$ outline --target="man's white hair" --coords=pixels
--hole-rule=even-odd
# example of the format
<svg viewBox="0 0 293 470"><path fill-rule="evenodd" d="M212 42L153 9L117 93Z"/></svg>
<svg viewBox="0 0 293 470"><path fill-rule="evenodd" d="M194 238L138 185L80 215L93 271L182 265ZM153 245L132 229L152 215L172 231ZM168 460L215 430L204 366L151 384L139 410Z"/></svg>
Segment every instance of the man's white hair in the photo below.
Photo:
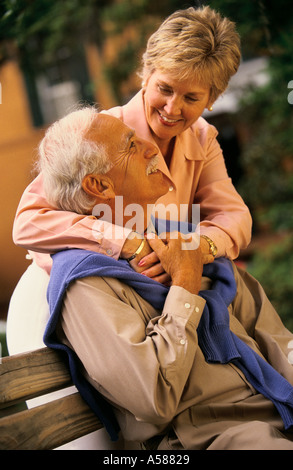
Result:
<svg viewBox="0 0 293 470"><path fill-rule="evenodd" d="M60 209L85 214L90 212L94 204L94 200L86 194L82 187L82 180L87 174L96 173L103 174L110 170L112 164L107 155L107 150L103 143L94 142L86 138L86 134L90 129L98 113L95 107L88 106L72 112L49 127L44 137L39 146L39 155L38 168L43 174L44 187L45 193L49 203Z"/></svg>

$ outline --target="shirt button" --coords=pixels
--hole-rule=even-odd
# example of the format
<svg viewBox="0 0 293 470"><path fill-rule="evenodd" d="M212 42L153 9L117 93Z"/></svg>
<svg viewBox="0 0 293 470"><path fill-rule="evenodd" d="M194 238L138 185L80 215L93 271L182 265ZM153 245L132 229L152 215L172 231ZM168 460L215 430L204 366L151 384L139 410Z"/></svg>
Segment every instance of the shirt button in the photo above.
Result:
<svg viewBox="0 0 293 470"><path fill-rule="evenodd" d="M172 186L170 186L169 189L170 192L174 190L174 187Z"/></svg>
<svg viewBox="0 0 293 470"><path fill-rule="evenodd" d="M197 307L196 306L195 310L198 314L199 311L199 308Z"/></svg>
<svg viewBox="0 0 293 470"><path fill-rule="evenodd" d="M189 309L190 308L190 304L189 303L185 303L185 308Z"/></svg>
<svg viewBox="0 0 293 470"><path fill-rule="evenodd" d="M107 249L106 252L110 257L113 253L111 249Z"/></svg>
<svg viewBox="0 0 293 470"><path fill-rule="evenodd" d="M94 231L94 237L98 240L104 239L103 238L103 234L99 231Z"/></svg>
<svg viewBox="0 0 293 470"><path fill-rule="evenodd" d="M180 342L181 345L185 345L186 341L183 339L181 339Z"/></svg>

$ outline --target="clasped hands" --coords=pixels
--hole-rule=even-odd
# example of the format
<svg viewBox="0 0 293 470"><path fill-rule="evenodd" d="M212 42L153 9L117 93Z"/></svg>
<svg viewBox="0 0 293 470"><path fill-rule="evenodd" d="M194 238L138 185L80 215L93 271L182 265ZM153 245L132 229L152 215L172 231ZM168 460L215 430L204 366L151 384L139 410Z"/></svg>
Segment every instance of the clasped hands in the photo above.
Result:
<svg viewBox="0 0 293 470"><path fill-rule="evenodd" d="M144 242L138 254L129 263L134 270L167 286L174 285L185 287L189 290L194 290L193 285L200 286L200 280L202 276L203 265L213 262L214 258L209 251L209 246L205 239L199 237L195 238L194 234L184 235L178 232L161 234L158 238L157 234L151 233L145 234ZM132 237L127 239L121 252L121 258L129 258L140 246L142 242L141 237ZM189 279L193 278L191 287ZM194 283L194 277L199 281Z"/></svg>

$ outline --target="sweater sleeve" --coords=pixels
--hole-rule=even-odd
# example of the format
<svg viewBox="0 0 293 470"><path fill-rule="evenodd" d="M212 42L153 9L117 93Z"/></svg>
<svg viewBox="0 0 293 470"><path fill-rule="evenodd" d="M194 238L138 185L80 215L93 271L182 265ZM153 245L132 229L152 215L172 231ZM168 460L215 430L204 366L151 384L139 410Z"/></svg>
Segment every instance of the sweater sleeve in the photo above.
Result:
<svg viewBox="0 0 293 470"><path fill-rule="evenodd" d="M237 294L233 302L233 314L241 323L249 335L255 339L261 352L271 365L280 373L293 385L293 369L291 352L293 348L293 334L284 325L280 317L269 300L262 286L255 278L245 271L233 264L235 277L237 285Z"/></svg>

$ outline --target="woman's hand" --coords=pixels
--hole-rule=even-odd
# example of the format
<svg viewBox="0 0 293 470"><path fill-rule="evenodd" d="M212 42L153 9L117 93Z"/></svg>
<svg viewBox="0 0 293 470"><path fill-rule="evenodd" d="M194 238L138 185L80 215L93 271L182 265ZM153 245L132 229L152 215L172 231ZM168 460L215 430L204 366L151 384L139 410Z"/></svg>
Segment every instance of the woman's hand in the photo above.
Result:
<svg viewBox="0 0 293 470"><path fill-rule="evenodd" d="M167 286L171 286L171 277L164 269L157 254L152 249L146 238L145 239L143 248L141 251L134 259L129 262L130 266L137 272L155 280ZM210 253L209 243L204 238L200 237L200 250L202 254L202 260L203 264L213 263L214 257ZM127 257L134 253L142 242L142 238L132 238L131 240L127 240L124 246L124 257L127 252Z"/></svg>
<svg viewBox="0 0 293 470"><path fill-rule="evenodd" d="M141 272L142 274L155 280L167 286L171 285L171 279L170 275L166 273L156 253L153 250L151 253L145 256L139 261L138 266L139 268L143 268Z"/></svg>
<svg viewBox="0 0 293 470"><path fill-rule="evenodd" d="M156 253L152 249L149 244L147 239L145 237L143 247L139 254L133 259L128 263L135 271L166 285L170 285L171 279L169 275L165 272ZM132 236L125 241L120 257L123 259L129 258L139 247L143 240L139 237Z"/></svg>

